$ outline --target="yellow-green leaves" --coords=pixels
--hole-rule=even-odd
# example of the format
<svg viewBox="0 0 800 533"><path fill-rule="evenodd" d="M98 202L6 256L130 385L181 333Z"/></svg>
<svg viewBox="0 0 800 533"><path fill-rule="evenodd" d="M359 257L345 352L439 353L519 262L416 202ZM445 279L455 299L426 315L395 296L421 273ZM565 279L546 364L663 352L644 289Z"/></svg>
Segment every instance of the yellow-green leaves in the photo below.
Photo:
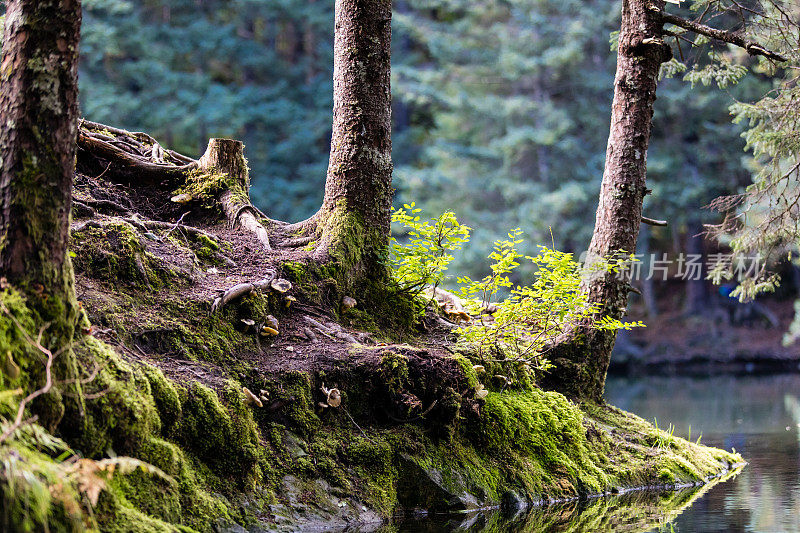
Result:
<svg viewBox="0 0 800 533"><path fill-rule="evenodd" d="M412 203L394 211L392 221L400 230L403 236L401 242L392 237L389 262L395 279L402 288L415 295L420 293L426 285L438 286L443 280L449 264L454 259L452 252L459 250L469 241L471 228L459 223L454 213L448 211L436 218L423 221L419 215L421 210Z"/></svg>

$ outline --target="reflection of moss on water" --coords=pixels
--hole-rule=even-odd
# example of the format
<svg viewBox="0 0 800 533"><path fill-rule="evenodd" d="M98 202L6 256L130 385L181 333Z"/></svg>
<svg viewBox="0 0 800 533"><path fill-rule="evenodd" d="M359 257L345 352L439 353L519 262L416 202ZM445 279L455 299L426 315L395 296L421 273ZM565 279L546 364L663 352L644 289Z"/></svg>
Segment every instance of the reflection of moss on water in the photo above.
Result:
<svg viewBox="0 0 800 533"><path fill-rule="evenodd" d="M737 471L701 487L695 487L674 491L636 491L617 496L602 497L582 501L576 500L570 502L535 508L512 517L498 510L444 518L427 522L427 531L472 531L484 533L531 533L543 531L558 531L562 533L590 533L608 531L633 533L649 531L666 527L717 483L736 475Z"/></svg>

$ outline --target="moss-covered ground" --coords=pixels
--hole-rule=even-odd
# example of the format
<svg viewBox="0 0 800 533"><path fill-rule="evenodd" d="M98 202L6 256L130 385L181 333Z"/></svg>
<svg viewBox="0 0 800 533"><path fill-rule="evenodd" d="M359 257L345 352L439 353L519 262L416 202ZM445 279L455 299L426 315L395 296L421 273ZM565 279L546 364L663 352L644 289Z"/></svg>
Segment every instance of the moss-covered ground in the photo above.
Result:
<svg viewBox="0 0 800 533"><path fill-rule="evenodd" d="M574 403L560 394L540 390L530 369L511 360L484 360L420 314L420 306L395 292L342 284L333 266L314 264L307 252L279 250L269 258L233 229L206 212L184 221L214 236L210 241L168 226L146 231L113 215L92 215L93 225L76 219L71 246L76 272L76 290L84 315L75 344L60 353L52 391L33 400L24 423L0 445L0 528L11 531L218 531L235 527L299 529L312 522L377 521L414 509L440 512L574 500L646 486L676 487L705 483L743 462L737 455L687 442L611 406ZM31 344L41 322L31 302L3 282L0 299L7 312L0 315L0 416L11 421L22 397L43 384L44 354ZM244 296L212 314L211 303L225 288L263 278L270 269L293 283L288 293L267 289ZM184 207L168 205L159 216L175 221ZM76 195L100 186L79 175ZM262 335L262 324L277 325L278 336ZM355 307L340 306L344 295L356 299ZM119 204L134 205L136 198L116 198ZM191 193L202 197L206 189L200 183ZM314 321L324 327L308 335Z"/></svg>

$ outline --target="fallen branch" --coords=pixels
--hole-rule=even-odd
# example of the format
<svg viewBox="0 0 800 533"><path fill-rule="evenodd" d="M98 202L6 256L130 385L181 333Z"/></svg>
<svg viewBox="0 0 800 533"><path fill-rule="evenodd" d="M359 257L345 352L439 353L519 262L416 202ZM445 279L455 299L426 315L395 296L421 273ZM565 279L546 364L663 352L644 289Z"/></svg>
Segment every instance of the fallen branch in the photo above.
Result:
<svg viewBox="0 0 800 533"><path fill-rule="evenodd" d="M184 175L188 171L198 167L196 162L189 163L179 166L168 164L161 164L150 162L142 157L138 157L127 151L81 129L78 134L77 145L81 148L95 155L112 163L117 173L121 172L128 178L127 182L141 181L156 182L169 181L173 178Z"/></svg>
<svg viewBox="0 0 800 533"><path fill-rule="evenodd" d="M152 146L159 145L155 138L144 132L133 132L94 122L85 119L81 119L80 126L85 129L99 132L106 131L123 139L129 138L141 144L147 144ZM162 148L163 152L180 164L187 164L195 162L195 160L172 150ZM144 145L136 150L144 153Z"/></svg>
<svg viewBox="0 0 800 533"><path fill-rule="evenodd" d="M642 216L641 219L642 223L644 223L648 225L655 226L664 227L668 225L668 222L665 220L661 220L653 219L648 217Z"/></svg>
<svg viewBox="0 0 800 533"><path fill-rule="evenodd" d="M303 316L304 320L322 334L331 339L336 338L352 343L358 343L358 340L347 332L343 331L341 327L335 324L328 325L324 325L318 321L308 316Z"/></svg>

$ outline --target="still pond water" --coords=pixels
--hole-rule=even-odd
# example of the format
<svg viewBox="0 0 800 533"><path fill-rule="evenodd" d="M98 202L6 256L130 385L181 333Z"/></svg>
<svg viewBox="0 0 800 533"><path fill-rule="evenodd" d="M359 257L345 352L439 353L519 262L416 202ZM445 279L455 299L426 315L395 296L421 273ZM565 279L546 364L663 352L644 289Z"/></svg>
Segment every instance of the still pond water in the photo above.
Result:
<svg viewBox="0 0 800 533"><path fill-rule="evenodd" d="M702 434L702 443L740 452L749 463L735 478L708 488L660 495L628 495L536 510L513 519L504 518L498 513L476 515L464 519L432 520L402 524L395 531L406 533L434 533L454 531L527 533L541 531L584 532L596 531L735 532L800 532L800 375L758 377L666 378L648 377L631 380L618 378L608 379L607 398L610 403L652 421L655 417L662 428L674 423L676 435L688 437L690 429L693 441Z"/></svg>

